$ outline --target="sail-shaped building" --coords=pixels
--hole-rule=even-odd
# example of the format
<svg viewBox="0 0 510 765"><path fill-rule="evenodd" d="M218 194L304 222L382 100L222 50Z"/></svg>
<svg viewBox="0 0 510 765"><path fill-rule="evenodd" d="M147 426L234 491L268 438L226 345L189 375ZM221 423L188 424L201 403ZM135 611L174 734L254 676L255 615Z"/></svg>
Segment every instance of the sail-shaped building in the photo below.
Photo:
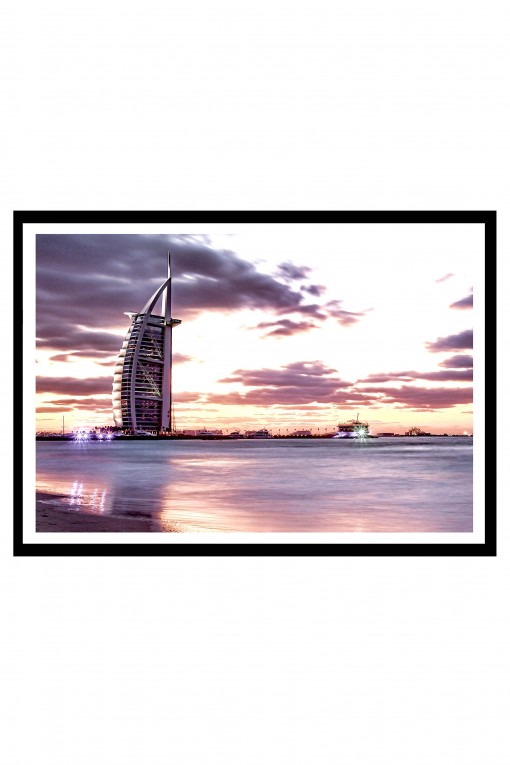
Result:
<svg viewBox="0 0 510 765"><path fill-rule="evenodd" d="M113 413L116 426L125 429L155 433L168 432L171 428L172 392L172 329L182 321L171 317L171 274L170 253L168 253L168 273L167 278L151 297L140 313L126 313L131 319L131 324L118 357L113 380ZM162 300L162 316L152 313L160 297Z"/></svg>

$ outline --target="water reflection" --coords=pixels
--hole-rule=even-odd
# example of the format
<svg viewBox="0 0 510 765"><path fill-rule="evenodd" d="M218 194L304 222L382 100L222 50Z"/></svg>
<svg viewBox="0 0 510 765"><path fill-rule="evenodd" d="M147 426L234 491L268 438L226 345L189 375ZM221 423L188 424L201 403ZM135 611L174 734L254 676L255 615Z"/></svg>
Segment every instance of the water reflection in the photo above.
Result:
<svg viewBox="0 0 510 765"><path fill-rule="evenodd" d="M472 531L472 455L470 445L411 443L380 444L374 439L355 449L353 444L310 442L306 443L172 442L113 443L106 452L98 443L81 444L78 450L69 449L67 443L38 443L38 489L64 495L59 501L73 511L128 518L153 519L152 530L198 532L279 532L283 531L332 532L397 532Z"/></svg>

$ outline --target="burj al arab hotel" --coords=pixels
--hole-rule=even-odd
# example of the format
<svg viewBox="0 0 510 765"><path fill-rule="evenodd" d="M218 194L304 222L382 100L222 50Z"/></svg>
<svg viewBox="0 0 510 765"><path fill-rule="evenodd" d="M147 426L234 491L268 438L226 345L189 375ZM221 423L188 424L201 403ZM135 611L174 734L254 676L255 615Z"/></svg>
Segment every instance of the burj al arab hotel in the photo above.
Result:
<svg viewBox="0 0 510 765"><path fill-rule="evenodd" d="M151 297L140 313L126 312L132 321L119 354L113 377L113 413L116 426L135 431L141 430L155 433L168 432L171 427L172 389L172 331L174 326L180 324L180 320L171 318L171 276L170 253L168 253L168 277ZM162 316L153 313L156 303L162 298Z"/></svg>

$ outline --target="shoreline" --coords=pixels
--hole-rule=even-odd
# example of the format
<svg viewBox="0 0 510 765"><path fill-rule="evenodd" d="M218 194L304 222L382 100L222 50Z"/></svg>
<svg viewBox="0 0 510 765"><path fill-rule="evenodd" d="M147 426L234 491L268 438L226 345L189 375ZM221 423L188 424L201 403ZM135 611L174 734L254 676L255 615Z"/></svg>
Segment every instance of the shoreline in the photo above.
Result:
<svg viewBox="0 0 510 765"><path fill-rule="evenodd" d="M64 494L54 494L36 491L36 532L94 532L153 532L159 530L157 521L151 518L143 517L138 518L104 515L72 510L59 503L59 500L68 496Z"/></svg>

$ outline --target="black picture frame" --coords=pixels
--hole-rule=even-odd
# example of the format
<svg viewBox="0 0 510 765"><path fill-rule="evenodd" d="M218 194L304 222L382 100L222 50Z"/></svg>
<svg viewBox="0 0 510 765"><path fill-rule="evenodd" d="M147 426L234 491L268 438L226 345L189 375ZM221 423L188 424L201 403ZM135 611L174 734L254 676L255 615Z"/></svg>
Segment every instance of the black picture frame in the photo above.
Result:
<svg viewBox="0 0 510 765"><path fill-rule="evenodd" d="M15 426L13 435L14 471L13 553L17 556L216 556L224 557L265 556L289 557L330 556L495 556L497 551L496 514L495 499L487 497L487 487L496 485L496 441L484 442L484 462L485 466L484 493L485 538L483 543L378 543L264 544L182 544L178 545L133 543L30 543L23 540L23 431L21 419L23 415L23 348L19 341L19 306L23 304L23 267L24 226L29 224L168 224L173 222L188 223L324 223L483 224L485 228L485 309L484 337L496 337L496 233L497 215L494 211L189 211L14 211L14 225L14 306L13 327L14 368L13 405ZM486 421L496 419L496 359L492 357L484 359L485 391L484 405Z"/></svg>

